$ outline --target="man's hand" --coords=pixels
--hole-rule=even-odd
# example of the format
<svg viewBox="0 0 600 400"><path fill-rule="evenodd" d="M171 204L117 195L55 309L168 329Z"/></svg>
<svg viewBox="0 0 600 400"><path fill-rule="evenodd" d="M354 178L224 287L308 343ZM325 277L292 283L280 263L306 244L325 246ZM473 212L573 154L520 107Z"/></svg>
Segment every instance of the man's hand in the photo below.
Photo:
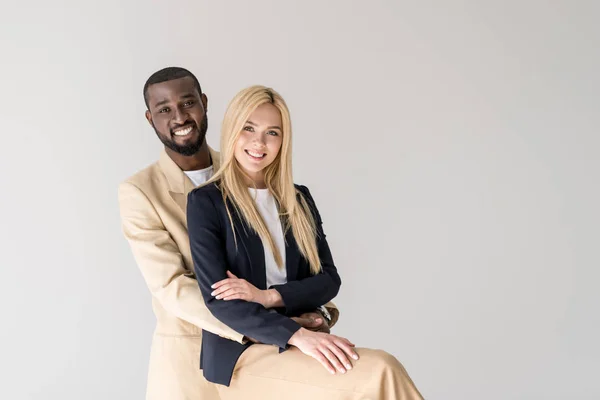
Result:
<svg viewBox="0 0 600 400"><path fill-rule="evenodd" d="M333 335L319 332L311 332L301 327L288 341L289 344L296 347L305 354L314 358L322 364L331 374L335 374L336 368L339 372L344 373L352 368L349 358L358 360L358 354L353 350L354 344L347 339Z"/></svg>
<svg viewBox="0 0 600 400"><path fill-rule="evenodd" d="M304 328L316 332L330 333L330 329L328 324L326 320L317 312L310 312L308 313L304 313L297 317L290 318L300 324Z"/></svg>
<svg viewBox="0 0 600 400"><path fill-rule="evenodd" d="M261 290L256 287L245 279L240 279L231 272L227 271L228 278L215 283L210 287L214 289L211 295L217 299L227 301L237 299L258 303L262 305L266 308L271 308L284 306L280 293L274 289L266 290Z"/></svg>
<svg viewBox="0 0 600 400"><path fill-rule="evenodd" d="M317 312L312 312L308 313L305 313L297 317L290 318L302 326L302 327L312 331L317 332L329 333L329 327L327 321ZM259 341L249 336L245 336L244 338L249 341L256 344L260 343Z"/></svg>

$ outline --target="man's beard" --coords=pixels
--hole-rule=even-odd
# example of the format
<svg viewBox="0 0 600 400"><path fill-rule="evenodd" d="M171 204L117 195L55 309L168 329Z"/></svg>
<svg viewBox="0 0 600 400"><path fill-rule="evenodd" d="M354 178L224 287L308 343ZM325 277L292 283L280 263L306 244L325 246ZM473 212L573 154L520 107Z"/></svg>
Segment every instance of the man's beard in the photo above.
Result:
<svg viewBox="0 0 600 400"><path fill-rule="evenodd" d="M152 125L158 137L163 144L168 148L181 155L186 156L191 156L197 153L202 146L204 141L208 126L207 115L205 115L199 127L194 123L194 129L197 129L199 134L196 142L190 143L186 145L179 145L173 140L171 136L167 137L159 133L157 129ZM170 131L168 135L173 135ZM187 122L183 124L182 125L187 124Z"/></svg>

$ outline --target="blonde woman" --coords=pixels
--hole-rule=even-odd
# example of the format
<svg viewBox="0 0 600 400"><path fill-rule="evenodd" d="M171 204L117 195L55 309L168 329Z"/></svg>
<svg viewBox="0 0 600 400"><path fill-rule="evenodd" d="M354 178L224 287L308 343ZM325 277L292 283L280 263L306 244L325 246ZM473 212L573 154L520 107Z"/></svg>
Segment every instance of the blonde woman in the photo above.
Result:
<svg viewBox="0 0 600 400"><path fill-rule="evenodd" d="M297 390L309 384L311 398L342 399L366 398L405 399L421 398L402 366L389 353L359 348L360 358L350 340L323 332L314 332L303 328L290 318L324 305L337 295L341 282L324 234L320 215L308 188L293 184L291 154L292 132L289 111L282 97L272 89L260 86L253 86L238 93L227 109L222 127L221 144L221 167L207 183L191 192L188 197L187 218L194 269L205 303L212 314L224 323L250 339L244 345L205 331L202 338L201 365L204 375L209 381L220 384L219 391L222 398L252 398L252 386L265 388L256 393L257 398L303 398L302 390L290 393L291 385ZM321 363L329 373L314 367L314 362L306 354ZM267 368L264 377L256 369Z"/></svg>

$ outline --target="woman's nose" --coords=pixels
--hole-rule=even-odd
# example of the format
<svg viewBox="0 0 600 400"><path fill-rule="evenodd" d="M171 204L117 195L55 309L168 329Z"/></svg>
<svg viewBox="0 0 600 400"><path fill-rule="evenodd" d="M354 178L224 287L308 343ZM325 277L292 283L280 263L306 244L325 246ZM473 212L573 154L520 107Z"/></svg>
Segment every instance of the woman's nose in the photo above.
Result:
<svg viewBox="0 0 600 400"><path fill-rule="evenodd" d="M257 144L265 146L264 145L266 144L265 135L264 135L260 132L254 135L253 136L253 142Z"/></svg>

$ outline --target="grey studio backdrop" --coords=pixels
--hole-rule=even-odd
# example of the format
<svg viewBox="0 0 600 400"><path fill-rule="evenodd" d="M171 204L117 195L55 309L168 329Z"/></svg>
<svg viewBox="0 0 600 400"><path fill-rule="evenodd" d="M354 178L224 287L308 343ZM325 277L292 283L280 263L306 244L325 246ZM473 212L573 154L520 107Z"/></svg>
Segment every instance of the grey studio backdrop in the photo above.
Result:
<svg viewBox="0 0 600 400"><path fill-rule="evenodd" d="M282 93L291 108L294 127L294 164L296 181L308 185L318 203L343 284L337 300L342 316L334 332L364 346L386 349L402 361L426 398L466 400L543 399L600 399L597 374L600 369L599 254L600 163L599 158L599 5L598 1L138 1L2 1L0 16L1 72L0 120L2 128L1 185L1 370L0 398L8 400L143 399L154 318L150 306L150 296L120 230L117 200L117 183L157 159L161 145L143 117L142 85L151 72L168 65L184 66L196 73L209 97L209 143L218 148L219 128L227 102L242 88L255 83L269 85Z"/></svg>

